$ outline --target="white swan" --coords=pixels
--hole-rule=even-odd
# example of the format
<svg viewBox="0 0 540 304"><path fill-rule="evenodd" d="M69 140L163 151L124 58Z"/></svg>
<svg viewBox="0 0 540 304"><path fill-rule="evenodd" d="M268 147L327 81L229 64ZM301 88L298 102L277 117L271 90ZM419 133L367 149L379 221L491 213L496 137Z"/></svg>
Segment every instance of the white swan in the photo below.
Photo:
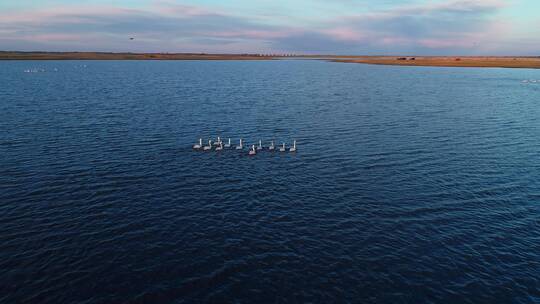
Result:
<svg viewBox="0 0 540 304"><path fill-rule="evenodd" d="M229 143L225 144L225 148L230 148L231 146L231 140L229 137L228 142Z"/></svg>
<svg viewBox="0 0 540 304"><path fill-rule="evenodd" d="M240 139L239 146L236 146L236 150L242 150L243 148L242 139Z"/></svg>
<svg viewBox="0 0 540 304"><path fill-rule="evenodd" d="M208 142L208 146L204 146L203 150L205 151L213 149L212 148L212 142L210 139Z"/></svg>
<svg viewBox="0 0 540 304"><path fill-rule="evenodd" d="M275 149L274 141L271 141L271 145L267 148L271 151L274 151Z"/></svg>
<svg viewBox="0 0 540 304"><path fill-rule="evenodd" d="M291 147L289 151L292 152L296 152L297 148L296 150L296 140L294 140L293 143L293 147Z"/></svg>
<svg viewBox="0 0 540 304"><path fill-rule="evenodd" d="M252 145L252 149L249 151L249 155L256 155L257 152L256 151L255 145Z"/></svg>
<svg viewBox="0 0 540 304"><path fill-rule="evenodd" d="M199 142L200 143L193 145L193 149L201 149L202 147L202 137L201 139L200 137Z"/></svg>
<svg viewBox="0 0 540 304"><path fill-rule="evenodd" d="M263 141L259 140L259 144L257 148L257 150L262 150L263 149L262 144L262 142Z"/></svg>
<svg viewBox="0 0 540 304"><path fill-rule="evenodd" d="M215 151L222 151L223 149L223 144L224 143L220 142L219 146L216 147Z"/></svg>
<svg viewBox="0 0 540 304"><path fill-rule="evenodd" d="M214 145L219 146L221 142L221 139L218 135L217 140L214 144Z"/></svg>
<svg viewBox="0 0 540 304"><path fill-rule="evenodd" d="M283 142L282 147L280 147L279 151L282 152L286 152L285 143L284 144Z"/></svg>

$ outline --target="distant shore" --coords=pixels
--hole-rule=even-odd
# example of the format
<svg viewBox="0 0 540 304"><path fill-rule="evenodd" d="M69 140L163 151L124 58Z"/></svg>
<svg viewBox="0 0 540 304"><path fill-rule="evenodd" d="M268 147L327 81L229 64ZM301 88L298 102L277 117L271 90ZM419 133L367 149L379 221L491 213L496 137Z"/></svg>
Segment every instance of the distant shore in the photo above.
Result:
<svg viewBox="0 0 540 304"><path fill-rule="evenodd" d="M540 68L540 57L521 57L499 56L462 56L421 56L417 57L413 56L402 57L398 56L353 56L349 57L336 57L329 60L336 62L355 63L386 65L419 66L454 67L487 67L510 68Z"/></svg>
<svg viewBox="0 0 540 304"><path fill-rule="evenodd" d="M120 53L98 52L4 52L0 51L0 60L272 60L274 57L270 55L248 54L216 54L194 53Z"/></svg>
<svg viewBox="0 0 540 304"><path fill-rule="evenodd" d="M267 60L292 58L301 59L313 59L326 60L334 62L386 65L417 66L462 67L488 67L511 68L540 68L540 56L533 57L519 56L511 57L513 56L347 56L325 55L291 55L269 54L217 54L195 53L121 53L99 52L32 52L0 51L0 60Z"/></svg>

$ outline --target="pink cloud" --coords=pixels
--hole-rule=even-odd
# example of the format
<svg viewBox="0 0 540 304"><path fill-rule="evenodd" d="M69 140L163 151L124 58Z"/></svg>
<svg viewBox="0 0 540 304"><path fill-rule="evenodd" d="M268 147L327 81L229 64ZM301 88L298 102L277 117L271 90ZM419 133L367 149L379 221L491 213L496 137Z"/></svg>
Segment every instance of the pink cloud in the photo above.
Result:
<svg viewBox="0 0 540 304"><path fill-rule="evenodd" d="M229 15L225 12L214 8L211 9L207 7L203 6L186 5L182 4L178 4L172 1L165 1L154 1L154 6L153 4L152 10L159 14L166 15L172 17L180 17L178 18L187 17L192 17L214 15Z"/></svg>
<svg viewBox="0 0 540 304"><path fill-rule="evenodd" d="M266 19L239 16L215 8L202 5L183 5L171 0L156 0L146 9L133 9L107 5L72 5L6 13L0 11L0 43L7 45L6 41L25 41L29 46L33 42L62 47L113 47L126 50L144 49L186 51L199 47L200 51L251 50L264 51L279 49L295 51L326 50L379 50L396 52L414 49L435 50L454 49L475 50L495 49L503 46L503 41L518 40L508 35L509 23L496 20L493 13L511 2L500 0L454 0L432 1L419 5L401 5L390 9L336 18L332 20L322 19L316 27L295 25L295 20L284 20L271 16ZM137 37L131 42L127 37Z"/></svg>
<svg viewBox="0 0 540 304"><path fill-rule="evenodd" d="M52 8L48 8L32 11L22 11L5 14L0 13L0 24L19 24L38 25L44 23L84 23L88 21L88 17L96 16L105 17L127 17L136 15L139 16L157 16L173 18L185 18L203 16L221 15L226 16L223 12L212 10L202 6L181 5L171 3L167 1L157 1L153 6L145 10L134 9L114 6L110 5L70 5Z"/></svg>
<svg viewBox="0 0 540 304"><path fill-rule="evenodd" d="M398 46L409 45L412 43L411 39L402 37L383 37L379 39L376 42L382 45L389 46L393 46L391 45Z"/></svg>
<svg viewBox="0 0 540 304"><path fill-rule="evenodd" d="M344 41L355 42L359 42L364 40L368 37L365 35L354 29L345 27L337 27L339 28L334 28L321 30L321 33L325 34L334 38L338 40Z"/></svg>
<svg viewBox="0 0 540 304"><path fill-rule="evenodd" d="M293 35L298 31L292 30L241 30L237 31L226 31L220 32L206 33L210 36L218 37L223 38L235 38L258 39L271 39L288 37Z"/></svg>
<svg viewBox="0 0 540 304"><path fill-rule="evenodd" d="M438 12L475 13L500 9L508 5L508 1L498 0L445 0L447 1L435 2L436 3L430 2L423 4L405 5L396 7L392 9L368 14L368 17L376 19L393 18L405 15L424 15Z"/></svg>
<svg viewBox="0 0 540 304"><path fill-rule="evenodd" d="M85 16L115 16L128 15L141 12L136 10L109 6L64 6L66 7L50 8L34 11L23 11L12 13L8 15L3 14L0 20L0 24L30 24L53 23L61 21L64 22L80 23L85 21Z"/></svg>

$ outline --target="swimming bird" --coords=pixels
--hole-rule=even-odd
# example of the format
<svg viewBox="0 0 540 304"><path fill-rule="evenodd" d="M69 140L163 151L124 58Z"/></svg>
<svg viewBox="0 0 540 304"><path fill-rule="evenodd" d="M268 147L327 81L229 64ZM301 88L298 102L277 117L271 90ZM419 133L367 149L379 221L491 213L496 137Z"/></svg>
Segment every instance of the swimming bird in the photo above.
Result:
<svg viewBox="0 0 540 304"><path fill-rule="evenodd" d="M280 147L279 151L282 152L286 152L285 143L284 144L283 142L282 147Z"/></svg>
<svg viewBox="0 0 540 304"><path fill-rule="evenodd" d="M204 146L203 150L205 151L213 149L212 148L212 142L210 139L208 142L208 146Z"/></svg>
<svg viewBox="0 0 540 304"><path fill-rule="evenodd" d="M221 139L218 135L217 140L218 141L214 142L214 145L218 146L221 142Z"/></svg>
<svg viewBox="0 0 540 304"><path fill-rule="evenodd" d="M289 151L292 152L296 152L296 140L294 140L293 143L293 147L291 147Z"/></svg>
<svg viewBox="0 0 540 304"><path fill-rule="evenodd" d="M225 148L230 148L231 146L231 140L229 137L228 142L229 143L225 144Z"/></svg>
<svg viewBox="0 0 540 304"><path fill-rule="evenodd" d="M262 150L263 149L262 144L262 142L263 141L259 140L259 144L257 148L257 150Z"/></svg>
<svg viewBox="0 0 540 304"><path fill-rule="evenodd" d="M200 137L199 142L200 143L193 145L193 149L201 149L202 147L202 137L201 139Z"/></svg>
<svg viewBox="0 0 540 304"><path fill-rule="evenodd" d="M267 148L271 151L274 151L275 149L274 141L271 141L271 145Z"/></svg>
<svg viewBox="0 0 540 304"><path fill-rule="evenodd" d="M223 144L224 143L220 142L219 146L216 147L215 151L222 151L223 149Z"/></svg>
<svg viewBox="0 0 540 304"><path fill-rule="evenodd" d="M243 148L242 139L240 139L239 146L236 146L236 150L242 150Z"/></svg>
<svg viewBox="0 0 540 304"><path fill-rule="evenodd" d="M252 145L252 149L249 151L249 155L256 155L257 152L256 151L255 145Z"/></svg>

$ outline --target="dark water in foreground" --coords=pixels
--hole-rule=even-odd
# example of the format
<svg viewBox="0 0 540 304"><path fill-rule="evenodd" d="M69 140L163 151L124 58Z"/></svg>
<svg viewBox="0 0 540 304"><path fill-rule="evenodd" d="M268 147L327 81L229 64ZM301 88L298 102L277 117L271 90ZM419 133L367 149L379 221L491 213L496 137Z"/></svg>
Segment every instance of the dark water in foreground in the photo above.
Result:
<svg viewBox="0 0 540 304"><path fill-rule="evenodd" d="M195 302L282 303L286 302L469 303L540 303L540 84L520 82L526 79L540 79L540 70L389 67L307 61L252 62L24 62L0 62L0 303L187 303ZM190 149L199 137L217 137L244 138L250 143L259 140L298 141L300 151L296 155L264 152L252 158L236 151L202 153ZM24 73L35 67L46 72Z"/></svg>

